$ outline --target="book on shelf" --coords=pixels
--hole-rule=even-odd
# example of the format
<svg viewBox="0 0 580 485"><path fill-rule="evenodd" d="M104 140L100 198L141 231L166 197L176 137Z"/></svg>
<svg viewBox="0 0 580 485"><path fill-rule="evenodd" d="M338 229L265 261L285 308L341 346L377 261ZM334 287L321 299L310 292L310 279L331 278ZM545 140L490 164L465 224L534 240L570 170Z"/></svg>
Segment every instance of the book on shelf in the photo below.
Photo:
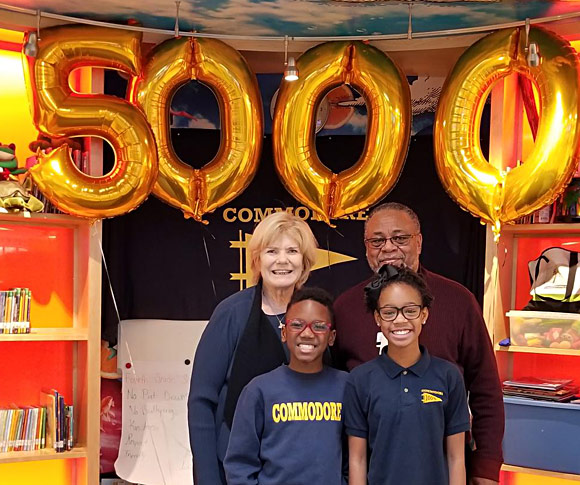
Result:
<svg viewBox="0 0 580 485"><path fill-rule="evenodd" d="M91 169L90 154L88 150L83 150L77 149L75 150L70 150L70 156L75 166L82 172L87 175L90 175ZM36 184L32 181L30 192L34 197L41 201L44 205L43 213L58 214L63 214L63 212L48 199L40 190Z"/></svg>
<svg viewBox="0 0 580 485"><path fill-rule="evenodd" d="M515 388L522 388L542 390L555 391L559 390L572 383L572 379L555 379L551 378L549 379L533 377L523 377L515 380L507 380L503 382L503 385Z"/></svg>
<svg viewBox="0 0 580 485"><path fill-rule="evenodd" d="M574 385L572 379L544 379L532 377L526 377L516 380L507 380L503 382L503 394L509 396L520 397L546 401L561 402L565 402L573 399L578 391L578 387Z"/></svg>
<svg viewBox="0 0 580 485"><path fill-rule="evenodd" d="M43 389L41 392L41 400L45 405L47 417L45 421L46 425L46 447L52 448L57 452L70 451L74 446L73 432L74 428L74 410L73 406L65 405L64 397L56 389Z"/></svg>
<svg viewBox="0 0 580 485"><path fill-rule="evenodd" d="M503 394L507 396L526 398L537 400L557 402L567 402L576 397L578 391L577 387L564 388L557 391L547 391L528 389L510 389L504 387Z"/></svg>
<svg viewBox="0 0 580 485"><path fill-rule="evenodd" d="M14 288L9 290L0 291L0 334L5 333L15 334L30 333L30 319L31 291L27 288Z"/></svg>
<svg viewBox="0 0 580 485"><path fill-rule="evenodd" d="M66 422L65 429L67 433L66 436L66 450L69 451L73 449L74 443L74 405L66 405L65 408L66 418Z"/></svg>
<svg viewBox="0 0 580 485"><path fill-rule="evenodd" d="M58 209L40 190L36 184L33 184L30 193L36 198L41 201L44 205L43 213L56 214L62 214L63 212Z"/></svg>
<svg viewBox="0 0 580 485"><path fill-rule="evenodd" d="M56 452L58 447L57 420L57 410L58 392L53 389L43 389L41 392L41 403L46 407L46 432L45 434L46 438L45 443L47 448L53 448Z"/></svg>
<svg viewBox="0 0 580 485"><path fill-rule="evenodd" d="M4 453L16 451L33 451L43 448L43 442L44 422L46 415L44 408L32 406L20 407L13 405L8 408L0 409L0 453Z"/></svg>
<svg viewBox="0 0 580 485"><path fill-rule="evenodd" d="M553 203L517 220L515 224L530 224L563 222L567 223L580 222L580 178L576 175L565 190Z"/></svg>

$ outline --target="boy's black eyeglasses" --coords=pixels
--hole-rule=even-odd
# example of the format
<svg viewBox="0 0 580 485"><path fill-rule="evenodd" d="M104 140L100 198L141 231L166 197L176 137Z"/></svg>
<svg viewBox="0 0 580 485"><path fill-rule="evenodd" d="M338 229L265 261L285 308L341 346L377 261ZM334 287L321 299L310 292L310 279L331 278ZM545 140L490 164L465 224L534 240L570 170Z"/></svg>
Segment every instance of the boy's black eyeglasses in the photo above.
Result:
<svg viewBox="0 0 580 485"><path fill-rule="evenodd" d="M398 247L405 246L409 244L410 240L419 234L402 234L400 235L396 235L389 238L380 237L372 238L365 239L364 242L369 246L376 249L381 249L385 245L387 241L391 241L392 244Z"/></svg>
<svg viewBox="0 0 580 485"><path fill-rule="evenodd" d="M387 322L394 321L398 317L399 313L402 313L403 317L408 320L412 320L417 318L421 315L422 305L413 304L411 305L407 305L400 308L392 306L385 306L378 309L378 313L381 319Z"/></svg>
<svg viewBox="0 0 580 485"><path fill-rule="evenodd" d="M308 327L312 332L317 333L326 333L331 329L332 325L331 323L323 321L317 321L317 320L309 322L299 319L294 319L284 322L287 329L293 332L300 333L304 331Z"/></svg>

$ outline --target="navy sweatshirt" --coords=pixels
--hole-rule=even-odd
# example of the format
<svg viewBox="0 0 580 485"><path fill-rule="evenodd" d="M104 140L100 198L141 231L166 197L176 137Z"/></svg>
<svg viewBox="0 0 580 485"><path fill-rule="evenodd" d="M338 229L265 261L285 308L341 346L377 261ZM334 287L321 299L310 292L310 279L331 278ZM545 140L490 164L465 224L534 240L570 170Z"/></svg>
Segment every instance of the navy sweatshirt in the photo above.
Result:
<svg viewBox="0 0 580 485"><path fill-rule="evenodd" d="M326 367L319 373L311 374L297 373L285 365L274 370L253 379L243 390L237 406L224 466L228 485L308 485L313 484L338 485L342 483L342 454L343 402L347 373Z"/></svg>

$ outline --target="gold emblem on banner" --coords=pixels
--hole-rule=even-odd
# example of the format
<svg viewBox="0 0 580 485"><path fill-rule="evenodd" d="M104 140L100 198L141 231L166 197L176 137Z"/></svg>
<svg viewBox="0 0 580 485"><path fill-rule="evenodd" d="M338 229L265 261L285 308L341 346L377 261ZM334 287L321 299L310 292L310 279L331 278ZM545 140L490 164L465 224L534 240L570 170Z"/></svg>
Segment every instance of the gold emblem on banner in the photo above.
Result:
<svg viewBox="0 0 580 485"><path fill-rule="evenodd" d="M247 250L248 244L252 235L239 230L239 240L230 241L230 248L239 249L239 272L235 273L230 273L230 280L236 281L240 281L240 290L247 288L252 275L249 256ZM312 271L327 267L344 262L353 261L357 259L353 257L328 250L318 248L316 262L312 269Z"/></svg>

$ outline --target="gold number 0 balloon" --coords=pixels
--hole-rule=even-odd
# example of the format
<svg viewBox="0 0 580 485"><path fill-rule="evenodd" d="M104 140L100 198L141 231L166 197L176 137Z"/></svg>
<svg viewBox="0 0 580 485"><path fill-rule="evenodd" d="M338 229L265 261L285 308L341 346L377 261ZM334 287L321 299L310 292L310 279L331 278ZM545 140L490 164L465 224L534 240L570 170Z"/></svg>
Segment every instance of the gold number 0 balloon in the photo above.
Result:
<svg viewBox="0 0 580 485"><path fill-rule="evenodd" d="M210 39L194 39L183 38L168 40L155 47L148 58L144 71L131 96L144 110L157 138L159 161L159 177L152 192L159 198L183 211L186 217L192 217L201 221L204 214L212 211L238 196L250 183L257 170L261 149L263 126L262 104L256 78L241 55L223 42ZM169 105L176 90L186 82L193 79L197 79L212 88L217 97L220 110L222 134L220 148L213 160L201 169L194 169L179 160L171 145L169 130Z"/></svg>
<svg viewBox="0 0 580 485"><path fill-rule="evenodd" d="M273 125L273 144L276 169L287 189L300 201L315 211L330 225L330 218L337 218L366 208L383 198L397 181L407 153L410 134L411 112L410 91L407 81L396 66L382 51L361 42L333 42L319 45L304 53L297 62L301 78L294 82L283 82L277 99ZM368 116L366 143L362 155L354 166L338 174L333 173L321 162L316 153L314 124L319 103L330 89L343 83L350 84L363 94L367 105Z"/></svg>
<svg viewBox="0 0 580 485"><path fill-rule="evenodd" d="M92 66L116 69L134 76L140 72L140 50L141 34L102 28L77 25L43 29L38 53L29 84L32 88L34 123L40 131L52 137L97 136L110 142L116 154L115 167L110 173L101 177L93 177L83 173L76 168L65 145L47 155L39 155L39 164L31 169L33 180L52 203L64 211L77 216L92 218L114 217L133 209L146 199L150 192L157 175L157 157L154 137L142 111L127 101L110 96L93 94L78 94L71 91L69 81L70 72L79 66Z"/></svg>
<svg viewBox="0 0 580 485"><path fill-rule="evenodd" d="M434 144L436 167L445 190L463 208L492 225L497 239L502 223L509 223L550 203L565 189L578 163L577 152L579 137L578 117L580 104L579 91L579 72L577 55L566 41L547 31L536 27L530 29L530 41L538 44L542 62L536 67L529 67L526 61L524 29L503 30L485 37L469 48L460 58L446 81L440 99L435 121ZM495 81L514 72L524 74L532 80L539 92L541 115L534 150L524 164L506 173L492 166L483 156L479 142L479 129L482 111L486 96Z"/></svg>

